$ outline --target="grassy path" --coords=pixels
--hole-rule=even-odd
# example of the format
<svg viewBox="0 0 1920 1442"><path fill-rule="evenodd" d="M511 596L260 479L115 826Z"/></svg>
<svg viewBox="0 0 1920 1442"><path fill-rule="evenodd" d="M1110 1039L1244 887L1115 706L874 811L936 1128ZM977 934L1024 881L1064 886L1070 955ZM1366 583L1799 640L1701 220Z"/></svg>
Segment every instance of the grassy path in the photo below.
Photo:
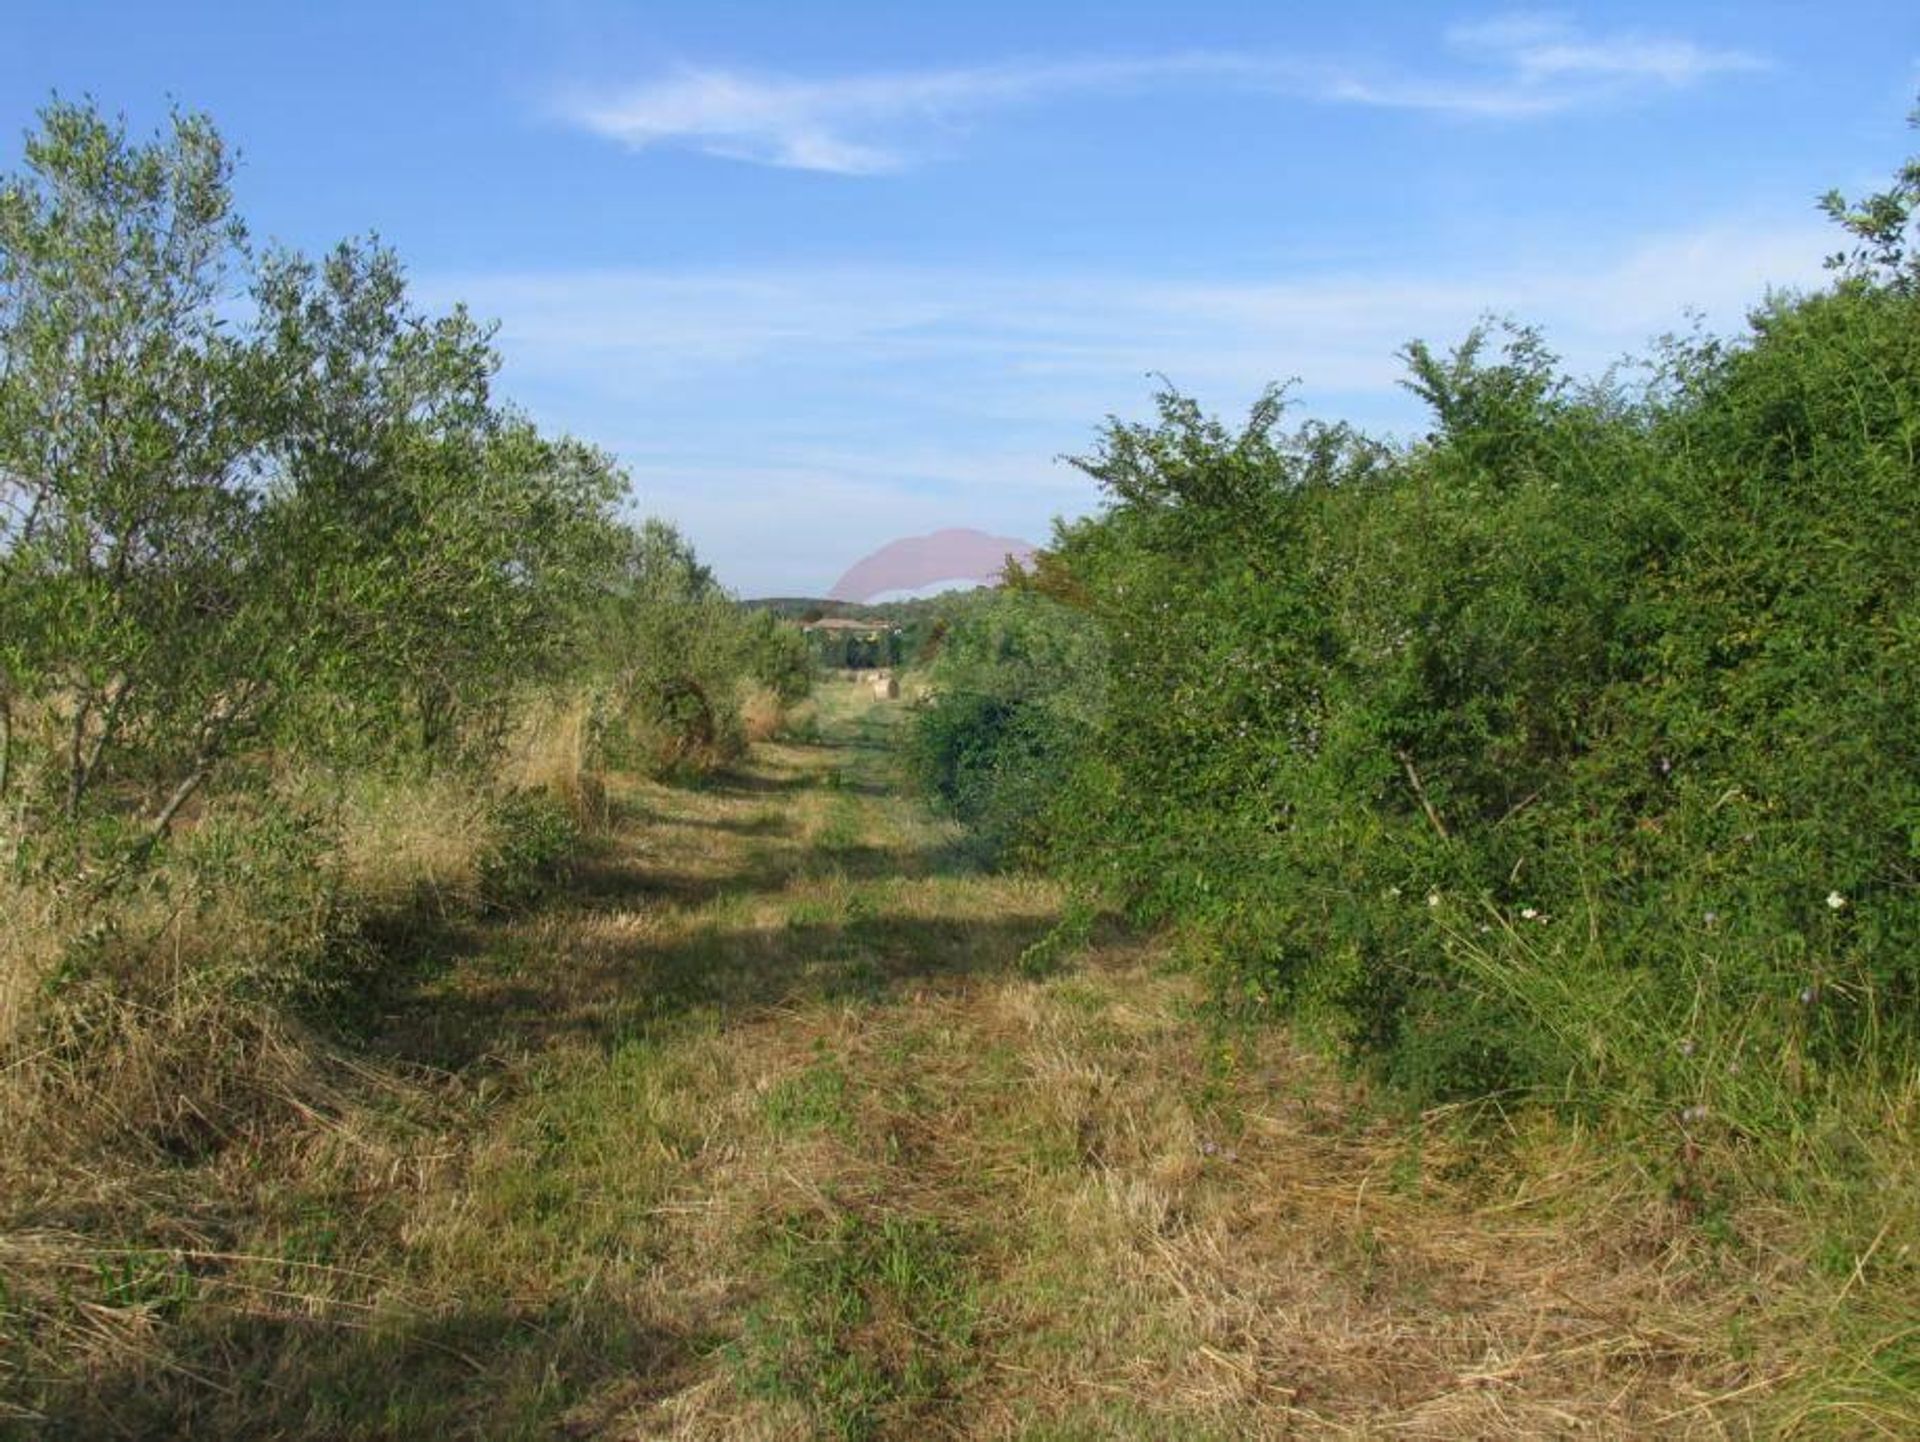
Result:
<svg viewBox="0 0 1920 1442"><path fill-rule="evenodd" d="M764 746L750 765L703 788L617 787L610 836L559 897L463 939L460 957L387 1021L344 1106L249 1178L199 1177L200 1196L247 1193L252 1214L228 1233L235 1260L130 1370L74 1398L73 1433L110 1416L129 1435L1202 1438L1301 1435L1718 1435L1740 1429L1712 1400L1747 1381L1661 1223L1569 1201L1600 1178L1569 1170L1523 1187L1481 1152L1380 1120L1275 1031L1221 1034L1200 1017L1197 986L1142 945L1104 939L1041 968L1028 950L1056 924L1063 900L1048 884L981 873L956 832L929 819L894 788L886 735L899 710L835 688L818 743Z"/></svg>

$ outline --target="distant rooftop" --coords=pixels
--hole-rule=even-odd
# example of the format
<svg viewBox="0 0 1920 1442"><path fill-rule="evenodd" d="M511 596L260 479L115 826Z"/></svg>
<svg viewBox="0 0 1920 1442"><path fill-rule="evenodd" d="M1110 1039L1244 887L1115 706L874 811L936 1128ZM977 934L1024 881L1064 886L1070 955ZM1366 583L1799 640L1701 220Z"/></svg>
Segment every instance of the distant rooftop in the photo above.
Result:
<svg viewBox="0 0 1920 1442"><path fill-rule="evenodd" d="M844 617L826 617L815 621L802 623L803 630L839 630L864 632L896 629L884 620L862 620Z"/></svg>

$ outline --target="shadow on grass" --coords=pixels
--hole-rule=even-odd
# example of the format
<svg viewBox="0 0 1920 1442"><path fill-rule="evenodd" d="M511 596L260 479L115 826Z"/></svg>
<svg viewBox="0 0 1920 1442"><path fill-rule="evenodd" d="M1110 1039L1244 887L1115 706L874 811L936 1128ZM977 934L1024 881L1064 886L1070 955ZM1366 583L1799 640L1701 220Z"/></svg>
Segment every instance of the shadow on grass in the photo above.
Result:
<svg viewBox="0 0 1920 1442"><path fill-rule="evenodd" d="M543 900L491 924L437 926L420 917L379 947L393 961L367 999L380 1024L362 1031L381 1055L451 1070L534 1052L566 1040L611 1046L697 1012L711 1025L772 1007L822 999L882 999L897 990L1010 967L1053 926L1053 917L887 916L873 912L875 897L834 884L808 889L805 882L850 883L865 890L896 881L936 880L977 874L983 869L979 843L965 834L932 838L918 845L874 846L850 832L801 841L793 815L770 806L750 816L660 818L667 825L706 828L737 839L707 866L681 869L638 856L615 836L588 843L551 882ZM671 941L609 942L601 922L665 910L679 912ZM742 771L716 780L714 788L757 797L757 783L780 789L787 783ZM768 929L758 898L775 899L791 924ZM885 796L891 789L879 779L832 789Z"/></svg>
<svg viewBox="0 0 1920 1442"><path fill-rule="evenodd" d="M841 771L827 788L831 791L871 798L876 798L896 794L899 788L896 781L884 775L870 775L855 771Z"/></svg>
<svg viewBox="0 0 1920 1442"><path fill-rule="evenodd" d="M891 741L867 732L853 735L836 735L825 737L809 744L811 749L832 753L858 753L879 754L892 752L895 748Z"/></svg>
<svg viewBox="0 0 1920 1442"><path fill-rule="evenodd" d="M818 782L818 772L799 772L777 775L759 771L741 769L723 771L688 785L685 790L726 797L775 797L789 795L813 788Z"/></svg>
<svg viewBox="0 0 1920 1442"><path fill-rule="evenodd" d="M794 818L786 813L769 810L739 818L729 817L677 817L671 822L675 826L714 831L741 837L791 836L798 828Z"/></svg>
<svg viewBox="0 0 1920 1442"><path fill-rule="evenodd" d="M30 1403L40 1416L29 1436L49 1438L473 1438L601 1435L612 1419L595 1413L627 1410L682 1387L715 1340L677 1335L604 1301L567 1296L540 1310L469 1299L432 1315L340 1313L339 1321L305 1315L264 1315L253 1305L237 1309L212 1295L157 1339L158 1347L79 1379L43 1385Z"/></svg>
<svg viewBox="0 0 1920 1442"><path fill-rule="evenodd" d="M673 869L638 860L608 842L590 846L569 863L550 911L606 912L664 903L692 909L725 899L779 893L799 879L836 874L855 882L960 876L985 871L988 852L981 840L964 833L916 846L886 847L850 839L827 839L809 846L798 843L794 819L783 815L740 819L676 819L672 824L740 837L747 843L722 871Z"/></svg>
<svg viewBox="0 0 1920 1442"><path fill-rule="evenodd" d="M402 1026L387 1037L385 1049L410 1061L453 1070L556 1045L585 1044L610 1050L690 1021L719 1026L755 1019L777 1009L821 1001L884 1002L901 993L952 984L968 977L1012 973L1027 950L1051 932L1055 918L1042 916L982 920L970 917L886 918L856 915L792 921L780 928L713 923L671 943L597 947L555 968L551 958L533 955L462 974L460 985L421 997Z"/></svg>
<svg viewBox="0 0 1920 1442"><path fill-rule="evenodd" d="M531 906L490 922L438 926L419 918L378 946L395 963L373 981L366 1005L375 1024L361 1031L379 1055L453 1070L567 1044L612 1046L697 1015L703 1025L724 1025L770 1008L821 999L882 1000L894 992L1012 968L1056 923L1055 916L926 915L927 907L879 890L889 883L966 877L984 869L980 843L968 835L935 835L915 844L875 845L861 838L861 815L871 800L899 793L895 718L852 717L806 748L812 756L742 764L673 789L733 801L718 814L683 814L664 796L622 813L633 829L590 840ZM804 838L791 798L814 787L830 801L823 828ZM675 850L671 834L680 827L707 831L718 844ZM633 920L674 912L663 926ZM787 917L787 926L767 926L770 910ZM876 908L898 905L909 914L881 915Z"/></svg>

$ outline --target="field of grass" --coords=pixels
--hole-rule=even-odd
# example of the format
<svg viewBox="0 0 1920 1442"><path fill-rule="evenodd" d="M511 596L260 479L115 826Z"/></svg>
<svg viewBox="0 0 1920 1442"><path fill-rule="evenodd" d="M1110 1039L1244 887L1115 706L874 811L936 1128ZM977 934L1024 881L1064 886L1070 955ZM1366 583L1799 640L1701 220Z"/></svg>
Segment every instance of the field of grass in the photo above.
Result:
<svg viewBox="0 0 1920 1442"><path fill-rule="evenodd" d="M1880 1372L1912 1354L1910 1331L1847 1354L1873 1252L1821 1271L1794 1250L1722 1246L1687 1205L1592 1137L1550 1123L1396 1113L1271 1029L1225 1026L1160 947L1079 913L1053 883L983 871L962 831L931 819L897 789L891 734L902 708L838 682L822 688L817 740L763 743L746 764L692 788L615 779L603 834L547 898L515 914L424 931L397 944L408 967L353 1047L309 1045L271 1125L200 1148L165 1170L134 1163L11 1179L0 1205L0 1432L34 1437L1036 1437L1897 1435L1920 1422Z"/></svg>

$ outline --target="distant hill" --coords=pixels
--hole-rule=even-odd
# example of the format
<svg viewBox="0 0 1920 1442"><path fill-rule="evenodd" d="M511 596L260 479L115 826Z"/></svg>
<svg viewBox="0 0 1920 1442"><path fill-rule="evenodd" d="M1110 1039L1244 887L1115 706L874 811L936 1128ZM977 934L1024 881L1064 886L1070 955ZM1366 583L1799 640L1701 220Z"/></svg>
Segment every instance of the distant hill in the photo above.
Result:
<svg viewBox="0 0 1920 1442"><path fill-rule="evenodd" d="M917 590L940 582L970 580L986 584L996 580L1010 557L1026 564L1037 548L1018 538L999 537L974 529L946 529L924 536L901 538L879 549L852 566L829 591L829 599L838 602L863 602L886 592Z"/></svg>

